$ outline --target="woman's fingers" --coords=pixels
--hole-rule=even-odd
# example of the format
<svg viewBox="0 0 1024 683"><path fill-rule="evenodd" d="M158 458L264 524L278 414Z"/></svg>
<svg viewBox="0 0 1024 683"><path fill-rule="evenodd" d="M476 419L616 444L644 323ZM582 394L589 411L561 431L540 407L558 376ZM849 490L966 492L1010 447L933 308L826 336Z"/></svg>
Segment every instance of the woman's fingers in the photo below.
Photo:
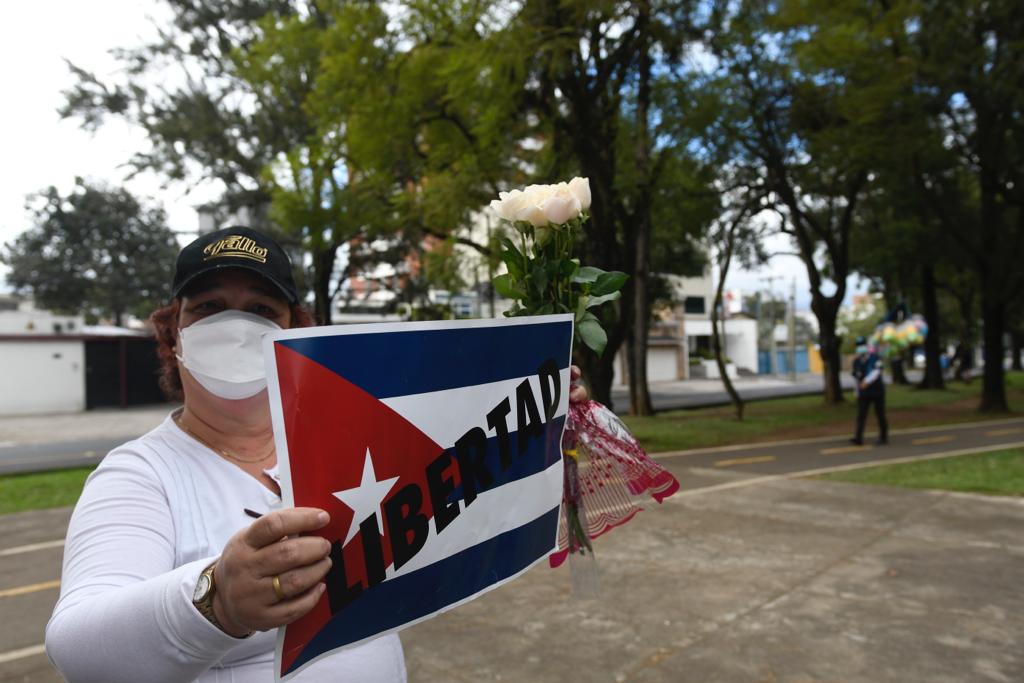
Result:
<svg viewBox="0 0 1024 683"><path fill-rule="evenodd" d="M329 521L329 516L325 511L315 508L292 508L270 512L254 522L249 526L244 535L245 542L251 547L257 549L267 546L285 537L319 529L326 525Z"/></svg>
<svg viewBox="0 0 1024 683"><path fill-rule="evenodd" d="M268 604L275 604L288 601L300 596L312 588L322 580L332 565L330 557L325 557L312 564L286 571L277 575L281 591L285 599L279 598L273 586L272 576L264 580L267 585Z"/></svg>
<svg viewBox="0 0 1024 683"><path fill-rule="evenodd" d="M266 623L259 626L258 630L266 630L291 623L303 616L313 609L322 597L326 587L324 583L320 582L315 584L303 593L294 597L267 607L262 616Z"/></svg>
<svg viewBox="0 0 1024 683"><path fill-rule="evenodd" d="M254 569L257 576L270 576L283 573L296 568L312 565L322 560L329 554L331 546L326 539L316 536L288 538L261 548L254 553L251 565Z"/></svg>
<svg viewBox="0 0 1024 683"><path fill-rule="evenodd" d="M583 402L587 400L589 396L588 392L585 386L579 381L581 376L581 371L579 367L575 365L570 365L570 380L571 378L569 398L570 402L575 403Z"/></svg>

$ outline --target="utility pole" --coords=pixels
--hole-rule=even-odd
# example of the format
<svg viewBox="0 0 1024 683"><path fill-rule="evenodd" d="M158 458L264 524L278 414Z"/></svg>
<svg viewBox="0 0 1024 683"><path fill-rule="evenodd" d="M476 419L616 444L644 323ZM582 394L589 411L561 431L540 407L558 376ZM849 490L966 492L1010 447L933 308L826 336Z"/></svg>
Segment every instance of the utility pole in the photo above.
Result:
<svg viewBox="0 0 1024 683"><path fill-rule="evenodd" d="M776 275L769 275L760 279L768 283L769 299L770 304L769 309L769 317L770 331L769 335L770 375L778 375L778 364L775 334L776 321L775 314L775 305L774 282L782 277Z"/></svg>
<svg viewBox="0 0 1024 683"><path fill-rule="evenodd" d="M796 290L795 279L792 279L787 313L788 341L789 348L788 353L788 365L790 380L795 383L796 381L796 348L795 319L795 294Z"/></svg>

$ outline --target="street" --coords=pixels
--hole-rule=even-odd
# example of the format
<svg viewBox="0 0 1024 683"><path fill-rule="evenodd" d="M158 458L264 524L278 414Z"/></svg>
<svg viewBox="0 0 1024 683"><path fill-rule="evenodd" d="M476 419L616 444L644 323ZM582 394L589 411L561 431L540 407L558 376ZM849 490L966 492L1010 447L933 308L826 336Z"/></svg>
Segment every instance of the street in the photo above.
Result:
<svg viewBox="0 0 1024 683"><path fill-rule="evenodd" d="M1024 631L1024 600L1018 586L1024 559L1024 500L873 487L794 478L809 473L889 460L906 460L1024 445L1024 418L894 432L889 447L852 449L838 438L710 449L657 456L679 478L684 488L662 505L651 504L636 520L596 541L601 590L595 600L571 596L569 571L540 564L512 583L457 609L402 632L411 681L691 681L841 681L870 683L918 681L958 683L970 680L1024 680L1024 658L1015 646ZM63 539L70 508L5 516L0 558L0 681L60 681L42 651L43 629L57 595Z"/></svg>
<svg viewBox="0 0 1024 683"><path fill-rule="evenodd" d="M0 418L0 474L39 471L94 465L113 448L148 431L160 423L174 407L171 403L121 410L101 410L61 415ZM697 407L728 403L728 398L718 380L689 380L685 381L652 383L650 387L655 410ZM746 401L818 393L821 389L821 377L814 375L800 375L795 382L780 378L764 376L747 377L736 381L737 389ZM623 409L629 404L625 388L616 388L613 392L613 403Z"/></svg>

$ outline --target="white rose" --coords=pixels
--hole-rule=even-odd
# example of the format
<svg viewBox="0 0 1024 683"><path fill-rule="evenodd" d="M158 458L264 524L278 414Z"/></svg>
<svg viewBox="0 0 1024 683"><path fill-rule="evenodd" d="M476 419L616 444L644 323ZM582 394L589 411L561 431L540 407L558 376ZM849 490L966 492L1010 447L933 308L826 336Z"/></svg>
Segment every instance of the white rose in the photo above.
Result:
<svg viewBox="0 0 1024 683"><path fill-rule="evenodd" d="M579 216L582 210L580 201L568 192L568 187L563 188L556 188L556 192L543 200L539 207L547 221L555 225L562 225Z"/></svg>
<svg viewBox="0 0 1024 683"><path fill-rule="evenodd" d="M591 194L589 182L589 178L574 177L568 184L568 188L574 197L579 201L582 211L587 211L591 204Z"/></svg>
<svg viewBox="0 0 1024 683"><path fill-rule="evenodd" d="M525 193L519 190L514 190L510 192L503 192L499 193L499 200L495 200L491 202L491 208L502 218L509 221L514 221L516 215L527 199Z"/></svg>
<svg viewBox="0 0 1024 683"><path fill-rule="evenodd" d="M511 222L528 222L535 227L564 224L578 217L590 204L589 182L583 178L576 178L570 183L561 182L556 185L530 185L523 189L499 193L499 199L491 202L490 207L500 217Z"/></svg>
<svg viewBox="0 0 1024 683"><path fill-rule="evenodd" d="M511 221L526 221L537 227L546 225L547 221L541 207L542 202L551 194L550 186L544 185L529 185L515 197L514 201L506 200L508 213Z"/></svg>

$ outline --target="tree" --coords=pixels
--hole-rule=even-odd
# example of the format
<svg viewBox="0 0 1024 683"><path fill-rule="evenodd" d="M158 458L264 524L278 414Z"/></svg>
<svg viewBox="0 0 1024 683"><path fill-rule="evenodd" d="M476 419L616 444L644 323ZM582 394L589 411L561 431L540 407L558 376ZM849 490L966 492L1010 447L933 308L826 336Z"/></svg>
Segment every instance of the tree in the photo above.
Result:
<svg viewBox="0 0 1024 683"><path fill-rule="evenodd" d="M943 212L950 233L970 259L978 284L984 340L984 366L982 394L979 409L983 412L1008 412L1004 375L1005 337L1010 306L1024 286L1024 269L1020 268L1019 255L1024 249L1024 89L1020 85L1024 80L1024 14L1013 0L958 0L954 2L932 0L918 3L920 13L912 42L921 87L935 90L942 106L936 117L946 135L946 145L956 158L958 167L950 172L928 174L923 185L940 212L953 203L953 212ZM974 220L954 225L952 219L964 206L975 206Z"/></svg>
<svg viewBox="0 0 1024 683"><path fill-rule="evenodd" d="M361 90L393 47L387 36L387 15L376 3L304 2L297 0L247 0L238 4L188 0L165 0L175 19L155 43L113 53L125 65L126 81L106 84L92 74L71 65L78 82L67 92L63 116L80 118L85 128L96 128L109 116L118 116L145 129L151 148L129 161L136 170L150 170L169 179L191 183L214 182L225 187L221 202L230 211L245 208L256 221L256 228L283 235L286 241L298 240L310 256L315 314L322 324L331 322L332 304L345 275L336 271L338 249L353 239L395 230L391 207L362 172L362 165L350 152L346 123L361 101ZM318 110L314 101L322 74L352 66L344 93L347 106L327 112ZM339 27L330 37L346 37L326 44L328 27Z"/></svg>
<svg viewBox="0 0 1024 683"><path fill-rule="evenodd" d="M602 358L585 351L580 359L597 400L609 400L615 352L627 342L631 412L648 415L652 409L647 387L646 354L651 290L650 263L656 206L671 184L665 173L673 160L691 156L695 136L685 126L696 100L690 90L697 77L686 58L688 48L701 39L699 2L599 2L536 0L526 2L514 25L527 65L526 100L538 120L538 136L545 141L538 163L544 177L556 178L579 174L590 178L593 202L584 240L579 249L582 261L609 270L620 270L630 274L617 312L605 311L603 321L609 341Z"/></svg>
<svg viewBox="0 0 1024 683"><path fill-rule="evenodd" d="M651 246L662 236L675 240L674 253L696 251L687 236L695 234L710 220L701 214L704 197L689 196L708 176L698 165L686 163L688 138L674 134L690 100L679 89L685 78L679 70L691 4L532 0L519 5L496 2L408 2L396 23L403 49L364 88L373 95L360 100L364 105L348 132L350 143L356 139L380 178L391 174L390 196L405 229L457 240L487 254L488 245L472 244L461 232L500 190L580 175L589 177L593 196L590 219L577 250L582 261L605 269L625 271L632 275L618 310L610 306L603 313L610 340L602 358L586 351L581 359L595 399L609 401L614 354L628 340L633 412L648 412L651 408L646 389L646 337L650 303L649 279ZM340 91L351 70L338 70L320 83L320 107L327 111L344 103ZM694 258L688 257L677 264L689 270ZM671 209L683 205L687 215Z"/></svg>
<svg viewBox="0 0 1024 683"><path fill-rule="evenodd" d="M54 186L43 190L33 199L34 225L5 246L0 260L9 266L8 281L16 289L30 292L38 305L60 312L92 314L110 319L119 327L128 313L143 317L168 299L175 261L179 248L174 235L166 225L166 216L162 208L144 206L125 189L108 187L77 178L74 190L62 196Z"/></svg>
<svg viewBox="0 0 1024 683"><path fill-rule="evenodd" d="M850 84L836 73L817 67L812 59L802 59L801 51L810 34L796 17L782 17L773 3L743 2L734 11L729 3L717 9L723 28L713 44L720 63L719 80L723 104L719 137L732 147L734 163L762 179L766 191L772 194L781 232L791 237L808 274L811 288L811 307L819 323L819 340L824 369L824 398L827 404L841 402L839 338L836 332L837 313L846 293L846 280L850 270L850 241L857 208L869 183L870 152L879 141L866 126L858 126L845 115Z"/></svg>
<svg viewBox="0 0 1024 683"><path fill-rule="evenodd" d="M744 193L744 202L736 202L740 207L730 215L723 216L713 228L709 236L712 247L717 253L718 276L711 313L711 338L712 348L723 384L733 406L738 420L743 420L744 403L728 376L722 340L724 333L720 331L724 286L734 258L749 263L755 260L764 260L764 256L759 254L761 226L751 219L761 208L761 197L754 193Z"/></svg>

